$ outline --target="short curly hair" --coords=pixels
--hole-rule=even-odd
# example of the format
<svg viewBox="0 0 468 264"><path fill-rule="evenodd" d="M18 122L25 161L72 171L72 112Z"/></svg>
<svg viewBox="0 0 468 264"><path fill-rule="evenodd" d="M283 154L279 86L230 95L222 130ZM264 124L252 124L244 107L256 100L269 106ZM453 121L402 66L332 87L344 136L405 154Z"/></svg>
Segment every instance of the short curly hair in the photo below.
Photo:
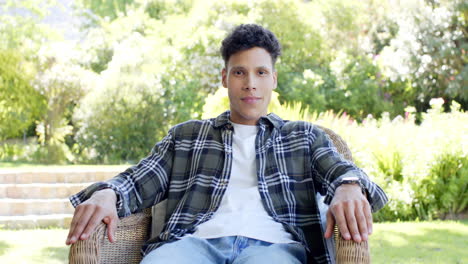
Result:
<svg viewBox="0 0 468 264"><path fill-rule="evenodd" d="M272 61L273 68L278 57L281 53L281 46L277 38L270 30L266 29L259 25L253 24L241 24L233 29L233 30L222 42L220 50L221 53L226 66L227 66L230 56L240 51L246 50L255 47L259 47L265 49L270 54Z"/></svg>

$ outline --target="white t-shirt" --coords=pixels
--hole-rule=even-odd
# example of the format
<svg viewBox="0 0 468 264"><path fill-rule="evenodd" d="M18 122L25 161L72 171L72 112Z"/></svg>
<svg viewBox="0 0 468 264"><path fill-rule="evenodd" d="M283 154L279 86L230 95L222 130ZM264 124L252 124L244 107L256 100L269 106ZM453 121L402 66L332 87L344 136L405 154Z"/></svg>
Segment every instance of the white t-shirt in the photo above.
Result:
<svg viewBox="0 0 468 264"><path fill-rule="evenodd" d="M258 187L258 181L256 171L255 146L255 140L258 128L255 126L242 125L233 123L234 128L233 139L233 161L230 180L226 191L224 195L219 208L210 220L199 225L193 235L194 236L205 238L215 238L229 236L243 236L272 243L290 243L295 242L292 238L291 234L286 231L281 224L275 221L269 216L262 203Z"/></svg>

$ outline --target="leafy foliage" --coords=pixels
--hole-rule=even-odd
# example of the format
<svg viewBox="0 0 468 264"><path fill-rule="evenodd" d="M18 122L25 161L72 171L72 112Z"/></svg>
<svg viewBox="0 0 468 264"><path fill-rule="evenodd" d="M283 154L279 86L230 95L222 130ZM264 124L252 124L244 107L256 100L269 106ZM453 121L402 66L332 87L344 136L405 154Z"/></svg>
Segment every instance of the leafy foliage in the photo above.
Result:
<svg viewBox="0 0 468 264"><path fill-rule="evenodd" d="M381 75L377 66L367 57L357 56L359 57L350 58L342 62L344 65L343 69L335 70L337 79L335 83L335 87L328 90L326 98L330 107L336 111L343 110L352 116L360 119L370 114L375 116L379 116L384 112L392 111L392 107L388 96L384 91Z"/></svg>
<svg viewBox="0 0 468 264"><path fill-rule="evenodd" d="M27 65L21 64L21 56L17 50L0 50L0 136L0 140L17 137L21 135L34 121L43 111L45 105L44 98L29 84L32 78Z"/></svg>
<svg viewBox="0 0 468 264"><path fill-rule="evenodd" d="M412 51L411 61L415 70L414 75L414 82L420 98L427 102L431 98L442 95L449 100L458 99L464 102L468 101L468 95L466 81L468 78L468 57L466 53L468 49L468 19L466 15L468 11L468 3L460 1L453 1L452 3L444 6L440 5L431 9L426 8L413 17L418 29L416 36L416 43L420 45Z"/></svg>
<svg viewBox="0 0 468 264"><path fill-rule="evenodd" d="M121 161L134 161L146 155L157 140L161 138L171 125L197 116L195 110L201 111L200 96L198 89L199 83L185 78L185 72L163 66L162 61L178 59L169 54L158 52L160 40L154 39L145 39L140 33L134 33L114 46L114 57L109 63L106 70L101 72L98 78L99 86L89 92L75 112L74 119L79 129L75 137L79 147L76 149L91 161L117 163Z"/></svg>
<svg viewBox="0 0 468 264"><path fill-rule="evenodd" d="M159 20L164 20L167 16L172 15L187 14L190 10L193 4L193 0L153 0L151 1L145 1L145 12L147 12L151 18Z"/></svg>
<svg viewBox="0 0 468 264"><path fill-rule="evenodd" d="M94 14L102 17L106 17L112 20L116 18L120 15L124 15L127 14L127 11L130 4L134 3L134 0L97 0L99 1L93 0L80 0L79 2L82 8L90 9Z"/></svg>
<svg viewBox="0 0 468 264"><path fill-rule="evenodd" d="M64 144L66 136L71 134L73 127L69 125L67 117L71 114L70 111L73 106L78 103L92 84L94 78L94 74L73 63L73 59L66 56L67 50L63 45L55 45L48 50L44 47L38 54L41 71L36 76L33 82L35 89L43 95L47 103L47 109L39 120L36 130L39 136L38 140L45 148L40 150L39 156L41 162L52 163L58 163L73 159L68 150L68 146ZM59 49L64 53L59 56L50 55L51 50Z"/></svg>
<svg viewBox="0 0 468 264"><path fill-rule="evenodd" d="M40 48L42 44L49 40L56 41L60 39L60 35L48 26L39 22L47 15L47 11L51 4L51 0L24 0L20 1L10 0L3 0L0 9L0 48L9 50L7 49L19 50L27 58Z"/></svg>
<svg viewBox="0 0 468 264"><path fill-rule="evenodd" d="M466 210L468 203L468 156L460 153L444 153L437 157L430 170L429 176L422 181L421 191L418 195L417 199L422 203L417 211L419 218L440 218L453 217L457 214L461 213Z"/></svg>
<svg viewBox="0 0 468 264"><path fill-rule="evenodd" d="M406 96L397 98L417 107L417 111L424 111L429 108L429 99L436 97L443 97L448 101L455 100L461 103L463 109L467 109L467 95L466 89L467 69L467 41L468 33L466 29L467 21L466 13L468 9L468 5L463 1L453 1L430 1L409 1L407 6L398 6L397 15L392 20L397 24L398 32L390 42L388 46L384 47L380 55L380 61L384 72L394 81L411 84L405 88L401 87L396 90L406 90Z"/></svg>

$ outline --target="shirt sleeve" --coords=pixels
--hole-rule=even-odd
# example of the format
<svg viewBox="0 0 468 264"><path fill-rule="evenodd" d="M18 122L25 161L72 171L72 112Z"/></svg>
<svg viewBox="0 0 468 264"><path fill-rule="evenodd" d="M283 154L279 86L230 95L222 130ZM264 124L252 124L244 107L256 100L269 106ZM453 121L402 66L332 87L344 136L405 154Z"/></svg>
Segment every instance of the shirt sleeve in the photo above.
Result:
<svg viewBox="0 0 468 264"><path fill-rule="evenodd" d="M384 192L378 185L371 181L364 171L359 168L353 163L345 159L337 150L332 141L324 131L313 125L311 135L311 158L312 170L315 175L314 180L315 186L320 193L325 196L324 203L330 204L341 179L348 176L358 177L361 181L367 193L367 197L373 212L379 211L389 200Z"/></svg>
<svg viewBox="0 0 468 264"><path fill-rule="evenodd" d="M149 156L143 159L136 165L129 168L108 181L95 183L74 195L69 198L73 206L75 207L90 198L93 193L103 189L110 188L115 191L117 198L117 202L116 206L119 217L124 217L152 206L165 199L168 190L170 174L172 167L174 152L174 128L169 131L168 135L155 145Z"/></svg>

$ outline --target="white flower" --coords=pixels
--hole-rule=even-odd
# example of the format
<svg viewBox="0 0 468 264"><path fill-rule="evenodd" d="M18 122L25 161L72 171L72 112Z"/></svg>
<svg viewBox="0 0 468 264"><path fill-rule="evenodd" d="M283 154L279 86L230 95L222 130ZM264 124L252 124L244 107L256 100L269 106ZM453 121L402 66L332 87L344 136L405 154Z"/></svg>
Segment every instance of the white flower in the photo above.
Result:
<svg viewBox="0 0 468 264"><path fill-rule="evenodd" d="M444 103L444 99L442 98L432 98L429 103L433 109L438 109L442 107Z"/></svg>

